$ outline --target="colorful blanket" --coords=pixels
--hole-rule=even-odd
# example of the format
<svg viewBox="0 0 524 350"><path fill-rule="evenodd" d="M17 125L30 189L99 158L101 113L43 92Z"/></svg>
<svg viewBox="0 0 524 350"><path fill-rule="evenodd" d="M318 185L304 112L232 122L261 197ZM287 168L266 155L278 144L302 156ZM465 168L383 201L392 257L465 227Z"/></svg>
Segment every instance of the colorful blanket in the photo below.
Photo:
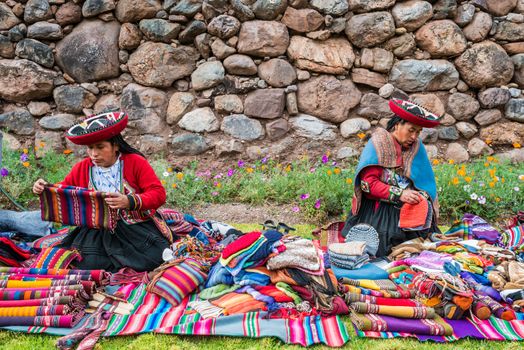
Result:
<svg viewBox="0 0 524 350"><path fill-rule="evenodd" d="M340 347L350 339L346 327L338 316L328 317L310 316L300 319L268 318L266 312L255 312L205 319L188 306L189 301L197 299L196 294L184 299L182 303L176 307L172 307L166 300L146 291L145 285L141 284L135 289L131 284L119 289L135 307L131 315L113 315L109 321L108 327L101 336L115 336L148 333L157 333L187 335L205 335L235 336L256 338L267 337L277 337L286 343L307 346L320 343L333 347ZM3 327L6 329L31 333L43 333L59 335L66 335L78 329L87 322L85 318L72 329L46 327Z"/></svg>
<svg viewBox="0 0 524 350"><path fill-rule="evenodd" d="M520 320L506 321L493 317L486 320L481 320L475 317L462 320L445 320L446 323L452 327L453 333L448 336L433 336L417 334L405 332L392 332L364 331L354 328L358 337L380 338L385 339L399 337L414 337L422 341L431 340L437 342L450 342L469 337L469 338L489 340L495 340L502 341L506 340L513 341L520 341L524 340L524 314L520 314Z"/></svg>

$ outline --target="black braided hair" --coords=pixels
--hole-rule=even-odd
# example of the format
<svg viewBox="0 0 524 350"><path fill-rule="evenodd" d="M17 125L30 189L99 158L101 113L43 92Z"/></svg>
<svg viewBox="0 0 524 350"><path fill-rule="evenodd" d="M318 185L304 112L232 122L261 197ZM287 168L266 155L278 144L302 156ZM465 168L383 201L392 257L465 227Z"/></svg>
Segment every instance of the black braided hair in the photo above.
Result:
<svg viewBox="0 0 524 350"><path fill-rule="evenodd" d="M119 134L107 140L109 142L113 145L117 145L119 147L119 151L124 154L137 154L143 157L144 158L146 158L144 154L127 143L124 139L121 134Z"/></svg>
<svg viewBox="0 0 524 350"><path fill-rule="evenodd" d="M407 121L403 119L396 115L393 116L388 122L386 128L386 130L391 132L395 126L395 125L400 124L405 124Z"/></svg>

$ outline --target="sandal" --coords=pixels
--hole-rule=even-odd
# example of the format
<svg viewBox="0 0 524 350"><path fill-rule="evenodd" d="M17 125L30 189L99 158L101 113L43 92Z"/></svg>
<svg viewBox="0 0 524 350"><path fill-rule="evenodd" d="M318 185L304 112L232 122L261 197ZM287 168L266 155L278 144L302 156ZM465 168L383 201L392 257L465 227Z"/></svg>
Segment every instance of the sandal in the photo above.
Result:
<svg viewBox="0 0 524 350"><path fill-rule="evenodd" d="M262 225L264 230L277 230L277 226L273 220L266 220Z"/></svg>
<svg viewBox="0 0 524 350"><path fill-rule="evenodd" d="M277 227L277 231L281 232L282 229L286 235L287 233L288 235L289 231L296 231L296 229L287 225L287 224L279 222Z"/></svg>

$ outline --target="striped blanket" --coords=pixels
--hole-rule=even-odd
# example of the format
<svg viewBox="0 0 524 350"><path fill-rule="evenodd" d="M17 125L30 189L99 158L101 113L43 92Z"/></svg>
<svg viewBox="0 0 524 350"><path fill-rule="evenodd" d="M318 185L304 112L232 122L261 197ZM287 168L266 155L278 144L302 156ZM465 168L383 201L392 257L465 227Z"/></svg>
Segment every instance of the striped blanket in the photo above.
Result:
<svg viewBox="0 0 524 350"><path fill-rule="evenodd" d="M453 330L453 334L449 336L437 336L423 335L404 332L386 332L364 331L354 328L358 337L379 338L385 339L399 337L405 338L408 337L414 337L421 341L450 342L469 337L475 339L493 340L502 341L506 340L511 341L520 341L524 340L524 314L521 313L518 320L511 321L507 321L493 317L493 316L486 320L481 320L475 317L462 320L445 320L445 322L451 326Z"/></svg>
<svg viewBox="0 0 524 350"><path fill-rule="evenodd" d="M108 193L70 186L65 186L51 185L45 187L43 192L40 195L41 216L43 220L76 226L86 226L92 228L101 228L114 229L117 222L117 211L109 208L105 202Z"/></svg>
<svg viewBox="0 0 524 350"><path fill-rule="evenodd" d="M197 299L195 294L185 298L178 306L174 307L164 299L146 291L144 283L135 288L131 285L124 286L120 290L135 307L131 315L113 315L109 321L108 328L101 336L115 336L151 333L210 336L211 335L249 337L253 338L270 337L276 337L289 344L295 344L306 346L322 343L332 347L339 347L345 344L349 339L346 327L338 316L330 317L311 316L300 319L281 319L265 318L266 314L262 312L253 312L215 318L204 319L188 306L189 301ZM3 327L6 329L31 333L45 333L59 335L67 335L83 326L87 321L85 319L72 329L45 327Z"/></svg>

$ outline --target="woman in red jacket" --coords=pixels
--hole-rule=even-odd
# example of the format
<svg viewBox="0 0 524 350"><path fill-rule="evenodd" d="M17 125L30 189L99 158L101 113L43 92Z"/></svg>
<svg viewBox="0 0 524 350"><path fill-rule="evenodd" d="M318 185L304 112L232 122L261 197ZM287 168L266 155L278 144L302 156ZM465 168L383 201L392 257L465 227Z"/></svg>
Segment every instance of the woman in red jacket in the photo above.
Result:
<svg viewBox="0 0 524 350"><path fill-rule="evenodd" d="M142 153L130 146L122 137L120 133L127 125L128 115L122 112L110 112L91 117L69 129L65 136L73 143L87 146L87 157L73 166L72 170L60 184L64 185L82 187L110 193L106 200L109 207L118 210L119 219L114 230L77 227L62 241L61 246L78 249L83 258L75 267L82 269L103 269L109 271L117 271L123 267L130 267L137 271L146 271L154 269L163 262L162 257L163 250L168 247L172 237L164 222L155 215L155 210L165 203L166 191L150 165ZM38 179L33 186L33 193L38 194L43 192L46 182L42 179Z"/></svg>
<svg viewBox="0 0 524 350"><path fill-rule="evenodd" d="M440 117L409 101L397 99L391 99L388 104L395 115L388 123L386 129L376 128L361 155L355 176L352 207L342 233L345 237L352 227L361 223L369 224L378 232L379 240L377 256L384 256L390 253L392 247L413 238L424 237L430 232L437 232L438 203L435 177L424 147L419 137L422 127L431 128L438 125ZM421 203L427 215L419 218L413 217L415 212L410 212L405 218L405 222L411 221L422 222L417 226L403 225L401 211L405 205L415 205L425 200L428 203Z"/></svg>

